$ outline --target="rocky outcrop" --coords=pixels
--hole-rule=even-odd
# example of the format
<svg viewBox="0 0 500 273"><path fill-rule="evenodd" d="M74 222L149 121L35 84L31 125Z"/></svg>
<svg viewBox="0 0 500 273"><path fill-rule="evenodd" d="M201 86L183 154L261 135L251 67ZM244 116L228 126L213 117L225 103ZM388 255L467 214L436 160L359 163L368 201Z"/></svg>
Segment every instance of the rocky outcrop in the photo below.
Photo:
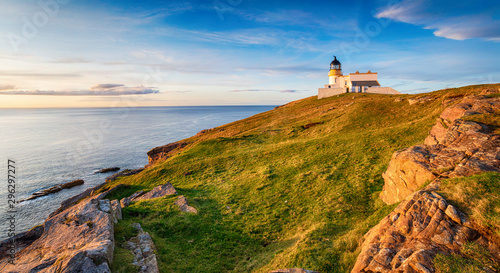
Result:
<svg viewBox="0 0 500 273"><path fill-rule="evenodd" d="M401 201L407 196L422 187L424 183L431 181L437 177L454 177L467 176L487 171L500 171L500 135L494 133L486 125L462 119L461 117L482 114L500 114L500 98L468 97L459 103L445 109L432 129L424 144L399 151L394 154L387 170L383 175L385 182L381 197L384 202L391 204Z"/></svg>
<svg viewBox="0 0 500 273"><path fill-rule="evenodd" d="M189 205L187 199L182 195L178 197L178 200L173 203L178 206L179 206L180 210L184 212L189 212L197 214L198 212L194 207L190 206Z"/></svg>
<svg viewBox="0 0 500 273"><path fill-rule="evenodd" d="M121 207L124 208L128 206L129 206L132 201L132 199L134 199L139 196L145 193L145 192L141 190L135 193L128 197L122 198L120 201Z"/></svg>
<svg viewBox="0 0 500 273"><path fill-rule="evenodd" d="M42 234L44 230L43 224L35 227L28 231L19 234L11 238L5 240L0 243L0 260L3 259L9 255L12 248L17 253L31 244L39 238Z"/></svg>
<svg viewBox="0 0 500 273"><path fill-rule="evenodd" d="M385 182L381 196L382 200L389 204L402 201L398 207L365 235L361 250L352 272L436 272L432 261L437 253L448 254L460 254L465 243L474 242L484 247L491 253L493 258L500 261L500 248L496 239L483 228L472 224L465 215L435 192L439 187L441 178L468 176L487 171L500 171L500 136L485 124L467 120L463 117L481 114L498 116L500 112L500 98L478 97L467 97L460 102L445 109L423 144L399 151L394 154L387 170L383 175ZM429 181L433 182L422 190L416 191Z"/></svg>
<svg viewBox="0 0 500 273"><path fill-rule="evenodd" d="M185 146L189 144L185 142L175 142L166 145L154 148L147 152L148 158L148 165L146 165L146 167L150 166L158 162L163 161L167 159L172 156L175 152L185 147Z"/></svg>
<svg viewBox="0 0 500 273"><path fill-rule="evenodd" d="M110 167L112 168L107 168L101 169L93 173L96 173L94 174L101 173L115 172L121 169L118 167Z"/></svg>
<svg viewBox="0 0 500 273"><path fill-rule="evenodd" d="M455 207L447 203L445 199L435 192L428 192L423 190L417 192L410 196L376 226L369 231L364 237L361 253L358 257L352 272L420 272L424 273L435 272L433 265L433 259L437 253L451 254L460 252L461 247L468 242L476 242L489 250L495 258L500 259L500 248L485 237L477 230L473 226L464 214Z"/></svg>
<svg viewBox="0 0 500 273"><path fill-rule="evenodd" d="M61 184L51 187L47 189L41 190L34 193L29 197L25 199L20 200L19 202L21 202L35 199L44 196L54 193L58 192L64 189L69 189L76 186L84 184L84 180L75 180L73 181Z"/></svg>
<svg viewBox="0 0 500 273"><path fill-rule="evenodd" d="M103 198L108 192L87 198L72 206L48 218L43 225L43 233L34 241L16 254L16 264L12 265L5 259L0 260L0 272L110 272L109 266L113 260L114 240L114 222L121 217L120 211L115 210L118 204L116 200L112 202Z"/></svg>
<svg viewBox="0 0 500 273"><path fill-rule="evenodd" d="M148 200L163 197L167 195L170 195L177 194L177 192L174 187L170 183L166 183L166 184L158 186L154 188L150 191L146 193L142 190L135 193L128 197L124 198L120 200L121 207L124 208L128 206L132 202L144 200Z"/></svg>
<svg viewBox="0 0 500 273"><path fill-rule="evenodd" d="M131 225L138 231L138 235L132 238L126 243L125 248L130 250L134 256L134 260L133 265L137 267L139 273L159 273L156 256L154 253L156 249L152 239L148 232L145 232L141 227L139 223L135 223Z"/></svg>
<svg viewBox="0 0 500 273"><path fill-rule="evenodd" d="M135 201L148 200L156 198L165 197L163 196L177 194L177 192L171 183L166 183L166 184L158 186L154 188L150 191L144 194L138 196L132 199L131 201Z"/></svg>
<svg viewBox="0 0 500 273"><path fill-rule="evenodd" d="M133 170L127 169L115 174L110 176L105 179L105 182L108 183L113 181L120 177L134 175L143 171L145 169L143 168L138 168L140 169L135 169Z"/></svg>

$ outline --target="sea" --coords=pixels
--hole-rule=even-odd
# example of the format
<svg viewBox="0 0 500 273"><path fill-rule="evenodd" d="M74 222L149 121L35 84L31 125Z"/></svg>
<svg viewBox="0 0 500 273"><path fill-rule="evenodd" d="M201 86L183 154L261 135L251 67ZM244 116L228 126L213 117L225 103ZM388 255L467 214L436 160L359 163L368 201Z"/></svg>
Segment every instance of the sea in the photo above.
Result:
<svg viewBox="0 0 500 273"><path fill-rule="evenodd" d="M147 153L150 149L189 137L204 129L212 128L273 109L275 106L178 106L172 107L100 108L44 109L0 109L0 241L8 238L11 232L18 234L44 222L48 215L59 207L62 201L82 192L86 189L103 183L106 177L113 173L95 174L97 170L113 167L124 169L139 169L148 163ZM18 203L14 202L28 197L34 192L77 179L84 179L84 184L36 199Z"/></svg>

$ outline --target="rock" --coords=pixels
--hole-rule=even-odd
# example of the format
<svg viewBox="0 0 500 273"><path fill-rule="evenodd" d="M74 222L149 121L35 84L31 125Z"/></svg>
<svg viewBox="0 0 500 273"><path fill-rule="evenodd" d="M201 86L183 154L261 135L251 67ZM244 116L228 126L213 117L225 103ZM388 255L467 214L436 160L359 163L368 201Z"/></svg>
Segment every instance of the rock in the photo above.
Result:
<svg viewBox="0 0 500 273"><path fill-rule="evenodd" d="M385 202L389 204L395 203L400 201L405 197L414 192L426 182L432 180L436 177L431 171L429 167L429 151L421 146L416 146L397 152L393 155L388 167L387 171L382 174L385 182L380 198Z"/></svg>
<svg viewBox="0 0 500 273"><path fill-rule="evenodd" d="M113 221L115 224L120 220L122 219L122 208L120 203L118 200L114 200L110 202L111 208L111 217Z"/></svg>
<svg viewBox="0 0 500 273"><path fill-rule="evenodd" d="M163 197L167 195L177 194L177 193L174 187L169 183L166 184L162 185L161 185L154 188L151 191L133 198L131 198L131 201L149 200L151 199Z"/></svg>
<svg viewBox="0 0 500 273"><path fill-rule="evenodd" d="M0 260L8 256L7 250L13 249L12 246L14 246L15 252L18 253L23 249L31 244L39 238L42 234L44 230L44 226L40 225L35 227L28 231L18 234L13 237L0 242Z"/></svg>
<svg viewBox="0 0 500 273"><path fill-rule="evenodd" d="M166 145L154 148L151 150L147 152L148 157L148 161L149 163L144 167L148 167L158 162L163 161L169 158L174 152L179 150L183 148L189 144L190 143L182 142L175 142Z"/></svg>
<svg viewBox="0 0 500 273"><path fill-rule="evenodd" d="M144 168L141 168L132 170L127 169L115 174L108 177L105 180L106 183L111 182L115 180L120 177L126 176L130 176L141 172L145 169Z"/></svg>
<svg viewBox="0 0 500 273"><path fill-rule="evenodd" d="M469 223L465 215L456 208L449 204L438 193L421 190L409 196L391 213L387 216L376 226L371 229L364 237L361 253L358 257L352 272L434 272L433 259L437 253L449 254L454 253L459 253L461 246L468 242L475 242L486 247L493 244Z"/></svg>
<svg viewBox="0 0 500 273"><path fill-rule="evenodd" d="M34 193L28 198L20 200L19 202L21 202L35 199L44 196L54 193L58 192L64 189L68 189L76 186L84 184L84 180L75 180L73 181L61 184L51 187L47 189L41 190Z"/></svg>
<svg viewBox="0 0 500 273"><path fill-rule="evenodd" d="M93 173L96 173L94 174L101 173L115 172L121 169L118 167L112 167L110 168L106 168L99 170Z"/></svg>
<svg viewBox="0 0 500 273"><path fill-rule="evenodd" d="M272 271L269 273L318 273L320 272L309 270L308 270L300 268L291 268L289 269L281 269Z"/></svg>
<svg viewBox="0 0 500 273"><path fill-rule="evenodd" d="M487 171L493 171L500 172L500 135L494 134L486 125L461 119L462 117L479 114L500 113L500 98L466 97L461 102L447 108L443 112L427 138L425 144L412 147L396 152L393 156L387 170L383 175L385 183L380 198L389 205L400 201L423 185L426 181L430 181L437 177L463 177Z"/></svg>
<svg viewBox="0 0 500 273"><path fill-rule="evenodd" d="M102 183L92 188L90 188L79 194L69 198L61 202L61 206L55 211L49 215L49 218L57 214L75 204L79 201L92 195L102 188L106 185L106 183ZM120 184L110 189L105 192L105 195L110 193L118 189L119 188L125 186L122 184ZM100 197L102 198L105 196L103 195Z"/></svg>
<svg viewBox="0 0 500 273"><path fill-rule="evenodd" d="M160 271L157 264L156 255L153 253L157 250L149 233L145 232L137 222L131 225L138 230L138 235L132 238L126 243L125 248L129 249L134 255L134 260L133 264L139 268L138 272L143 273L156 273Z"/></svg>
<svg viewBox="0 0 500 273"><path fill-rule="evenodd" d="M488 88L490 89L486 89L481 92L480 95L487 95L496 94L500 93L500 89L499 88L493 89L495 88Z"/></svg>
<svg viewBox="0 0 500 273"><path fill-rule="evenodd" d="M197 214L199 212L193 207L188 205L187 199L182 195L180 196L179 196L177 201L174 202L175 205L179 206L180 210L184 212L189 212Z"/></svg>
<svg viewBox="0 0 500 273"><path fill-rule="evenodd" d="M120 201L121 207L124 208L128 206L132 201L131 200L145 193L145 192L141 190L135 193L128 197L122 198Z"/></svg>
<svg viewBox="0 0 500 273"><path fill-rule="evenodd" d="M434 98L428 96L424 96L426 97L412 98L408 99L409 105L420 104L432 101Z"/></svg>
<svg viewBox="0 0 500 273"><path fill-rule="evenodd" d="M87 198L72 206L48 218L44 223L42 235L28 246L18 253L15 265L9 264L7 259L0 260L0 266L3 272L61 272L65 273L74 272L110 272L109 267L113 259L114 241L114 224L112 214L118 215L119 211L114 211L118 202L101 199L108 193L104 192L98 195Z"/></svg>

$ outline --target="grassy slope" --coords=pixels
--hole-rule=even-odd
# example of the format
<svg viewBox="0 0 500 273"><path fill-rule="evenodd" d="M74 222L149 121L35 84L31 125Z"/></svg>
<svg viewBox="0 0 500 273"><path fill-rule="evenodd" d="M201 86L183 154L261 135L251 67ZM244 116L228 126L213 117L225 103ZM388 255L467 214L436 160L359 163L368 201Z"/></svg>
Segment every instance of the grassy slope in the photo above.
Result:
<svg viewBox="0 0 500 273"><path fill-rule="evenodd" d="M199 210L199 215L182 213L172 204L176 197L135 203L124 210L124 220L117 225L116 232L117 245L115 262L112 266L114 272L130 272L126 265L133 257L119 246L133 233L127 225L138 221L152 236L158 248L158 262L162 272L266 272L277 268L300 267L327 272L348 272L356 260L360 238L395 206L385 206L378 197L383 185L382 175L394 151L423 142L435 120L444 108L442 101L451 97L481 91L484 86L444 90L417 96L404 95L396 96L368 94L347 94L320 100L313 97L293 102L277 109L226 125L188 139L192 143L175 156L134 176L119 179L113 184L126 183L130 188L114 193L114 198L125 197L140 189L148 189L169 182ZM394 98L405 98L429 96L436 100L422 104L409 105L407 100L396 102ZM322 123L304 130L303 125L317 122ZM184 176L187 171L193 175Z"/></svg>

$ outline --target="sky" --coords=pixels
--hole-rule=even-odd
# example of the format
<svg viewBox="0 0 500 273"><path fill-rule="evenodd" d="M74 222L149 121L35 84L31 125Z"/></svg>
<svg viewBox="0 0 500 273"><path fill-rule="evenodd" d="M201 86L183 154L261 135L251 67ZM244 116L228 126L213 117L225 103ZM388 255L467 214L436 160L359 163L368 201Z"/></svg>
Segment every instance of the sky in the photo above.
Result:
<svg viewBox="0 0 500 273"><path fill-rule="evenodd" d="M344 74L370 70L377 73L381 86L390 86L403 93L423 93L450 87L500 82L500 1L454 1L446 0L301 1L213 0L200 1L62 0L0 0L0 108L172 106L191 105L277 105L318 94L317 89L328 83L328 69L334 55L341 61Z"/></svg>

